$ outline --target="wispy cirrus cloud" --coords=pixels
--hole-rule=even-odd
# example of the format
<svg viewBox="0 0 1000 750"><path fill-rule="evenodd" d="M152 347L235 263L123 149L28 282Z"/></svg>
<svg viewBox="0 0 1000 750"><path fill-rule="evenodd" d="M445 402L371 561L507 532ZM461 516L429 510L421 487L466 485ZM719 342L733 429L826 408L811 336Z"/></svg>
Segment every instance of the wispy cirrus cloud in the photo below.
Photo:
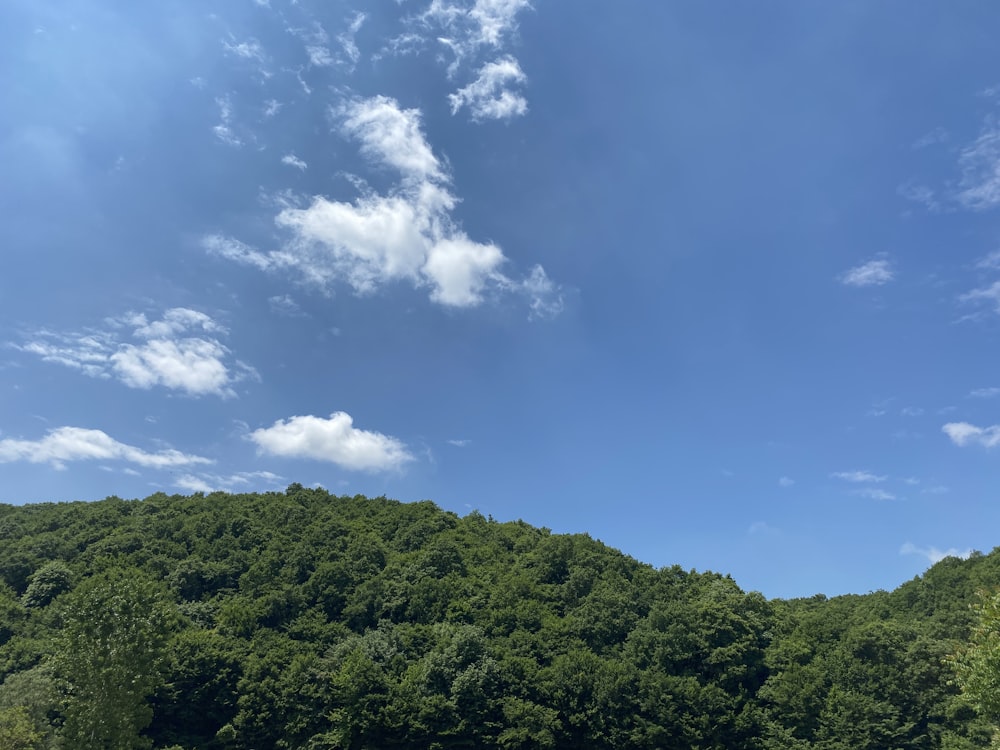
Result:
<svg viewBox="0 0 1000 750"><path fill-rule="evenodd" d="M475 75L468 84L448 96L454 113L467 106L475 122L491 119L505 119L524 114L527 110L527 100L512 87L526 83L526 77L519 64L509 52L502 54L517 31L519 13L532 8L528 0L432 0L421 11L404 20L406 31L389 41L376 58L386 55L420 54L433 43L449 52L446 73L449 79L454 79L461 73Z"/></svg>
<svg viewBox="0 0 1000 750"><path fill-rule="evenodd" d="M874 259L847 270L837 278L844 285L856 287L881 286L895 279L895 273L889 261L884 259Z"/></svg>
<svg viewBox="0 0 1000 750"><path fill-rule="evenodd" d="M11 345L20 351L40 356L42 360L76 369L91 377L114 378L130 388L145 389L160 387L180 391L192 396L215 395L226 397L236 396L233 384L258 375L252 367L231 357L231 352L218 340L226 331L205 313L187 308L171 308L159 319L150 320L142 313L130 313L120 318L107 320L105 328L65 333L42 330L30 334L26 342Z"/></svg>
<svg viewBox="0 0 1000 750"><path fill-rule="evenodd" d="M848 471L836 472L830 475L834 478L854 483L879 483L887 480L889 476L883 475L877 475L868 471L854 470Z"/></svg>
<svg viewBox="0 0 1000 750"><path fill-rule="evenodd" d="M419 24L436 32L438 42L452 51L454 60L449 67L449 74L453 73L463 61L476 55L482 48L500 49L517 27L517 15L531 6L528 0L482 0L466 1L432 0L427 8L415 18Z"/></svg>
<svg viewBox="0 0 1000 750"><path fill-rule="evenodd" d="M1000 395L1000 387L988 387L984 388L981 388L970 391L969 396L973 398L980 398L985 399L994 398Z"/></svg>
<svg viewBox="0 0 1000 750"><path fill-rule="evenodd" d="M240 42L236 41L234 37L230 36L229 39L222 41L223 48L227 54L246 60L250 60L258 62L263 62L264 58L263 49L259 41L253 38Z"/></svg>
<svg viewBox="0 0 1000 750"><path fill-rule="evenodd" d="M219 235L207 235L202 242L208 252L266 270L288 269L298 272L304 279L324 289L344 280L359 294L369 294L389 283L402 281L428 289L431 300L446 307L477 307L490 293L513 292L528 298L533 315L552 315L562 308L561 293L539 265L523 280L512 279L501 270L508 260L496 244L472 240L450 217L459 199L451 192L450 177L423 134L419 110L402 108L395 100L380 96L350 101L333 111L345 135L359 142L361 153L373 163L397 170L401 179L387 194L365 193L350 203L317 196L305 207L284 206L274 220L291 237L279 251L262 252L234 239Z"/></svg>
<svg viewBox="0 0 1000 750"><path fill-rule="evenodd" d="M216 103L219 109L219 123L212 127L212 131L217 138L227 145L235 147L241 147L244 141L239 137L235 131L233 121L233 110L232 99L228 94L217 98Z"/></svg>
<svg viewBox="0 0 1000 750"><path fill-rule="evenodd" d="M961 150L959 157L959 165L961 176L956 198L963 207L978 211L987 210L1000 206L1000 123L993 115L985 120L979 135L975 141Z"/></svg>
<svg viewBox="0 0 1000 750"><path fill-rule="evenodd" d="M195 455L187 454L171 449L151 452L117 441L101 430L66 426L50 430L42 439L32 440L8 438L0 440L0 463L23 461L31 463L47 463L58 469L63 469L68 462L92 460L108 461L118 460L148 468L159 469L214 463L210 459Z"/></svg>
<svg viewBox="0 0 1000 750"><path fill-rule="evenodd" d="M993 307L994 311L1000 314L1000 281L996 281L988 286L975 289L963 294L958 298L961 303L984 304Z"/></svg>
<svg viewBox="0 0 1000 750"><path fill-rule="evenodd" d="M377 432L354 428L352 416L344 412L333 412L328 419L312 416L294 416L285 420L278 420L271 427L258 429L249 434L249 439L257 445L260 452L269 455L290 458L302 458L331 462L345 469L372 472L398 470L415 459L404 444L396 438Z"/></svg>
<svg viewBox="0 0 1000 750"><path fill-rule="evenodd" d="M943 425L942 430L954 444L960 447L971 445L979 445L986 448L993 448L1000 444L1000 425L994 425L986 427L981 427L965 422L954 422Z"/></svg>
<svg viewBox="0 0 1000 750"><path fill-rule="evenodd" d="M967 548L963 551L953 547L943 550L933 546L927 547L921 547L909 542L902 544L899 553L902 555L918 555L926 558L931 564L935 564L948 557L954 557L962 559L967 559L972 553L972 548Z"/></svg>
<svg viewBox="0 0 1000 750"><path fill-rule="evenodd" d="M879 501L890 501L896 499L896 495L880 488L862 488L857 490L853 491L855 495L869 499Z"/></svg>
<svg viewBox="0 0 1000 750"><path fill-rule="evenodd" d="M186 474L179 477L174 483L178 488L191 492L201 492L206 493L218 491L230 492L245 491L252 487L273 487L284 481L281 476L267 471L255 471L253 472L241 472L225 476L201 473Z"/></svg>

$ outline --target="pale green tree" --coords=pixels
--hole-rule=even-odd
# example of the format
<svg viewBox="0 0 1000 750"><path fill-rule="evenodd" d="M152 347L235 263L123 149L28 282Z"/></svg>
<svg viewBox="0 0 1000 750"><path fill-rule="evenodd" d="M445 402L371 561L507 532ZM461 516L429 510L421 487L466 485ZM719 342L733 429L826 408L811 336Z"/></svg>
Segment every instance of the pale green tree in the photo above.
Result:
<svg viewBox="0 0 1000 750"><path fill-rule="evenodd" d="M174 623L174 611L160 586L135 569L113 568L82 583L66 597L62 612L63 632L61 647L56 659L57 669L70 685L62 733L65 744L75 750L138 750L152 744L140 734L153 718L149 698L162 683L166 643Z"/></svg>

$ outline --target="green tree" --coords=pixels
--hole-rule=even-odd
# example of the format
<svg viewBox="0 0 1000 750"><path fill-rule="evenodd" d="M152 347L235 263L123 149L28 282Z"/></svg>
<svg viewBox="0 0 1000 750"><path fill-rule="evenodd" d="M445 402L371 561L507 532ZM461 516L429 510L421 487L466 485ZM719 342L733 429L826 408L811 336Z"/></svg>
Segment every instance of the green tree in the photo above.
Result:
<svg viewBox="0 0 1000 750"><path fill-rule="evenodd" d="M978 618L972 628L968 644L948 659L956 671L957 680L964 695L980 714L996 728L1000 727L1000 590L990 593L981 593L979 602L973 607ZM1000 747L1000 735L994 734L993 747Z"/></svg>
<svg viewBox="0 0 1000 750"><path fill-rule="evenodd" d="M19 706L0 710L0 746L6 750L35 750L41 746L42 735L37 729L26 706Z"/></svg>
<svg viewBox="0 0 1000 750"><path fill-rule="evenodd" d="M136 569L113 568L84 582L68 595L62 612L63 635L56 661L58 670L71 686L66 705L63 737L67 745L75 750L133 750L150 746L151 742L140 734L153 718L148 699L161 684L166 643L174 623L174 614L161 588Z"/></svg>

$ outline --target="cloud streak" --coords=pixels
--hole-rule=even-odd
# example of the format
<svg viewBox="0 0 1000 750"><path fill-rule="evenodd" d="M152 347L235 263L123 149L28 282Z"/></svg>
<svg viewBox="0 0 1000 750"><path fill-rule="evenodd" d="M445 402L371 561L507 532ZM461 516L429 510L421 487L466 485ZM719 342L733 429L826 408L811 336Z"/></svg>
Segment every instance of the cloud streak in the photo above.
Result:
<svg viewBox="0 0 1000 750"><path fill-rule="evenodd" d="M977 140L962 150L959 157L959 166L962 174L956 200L964 207L978 211L987 210L1000 206L1000 123L997 118L990 116L985 122Z"/></svg>
<svg viewBox="0 0 1000 750"><path fill-rule="evenodd" d="M31 463L47 463L58 469L64 469L67 462L91 460L119 460L149 468L160 469L214 463L210 459L177 451L172 449L151 453L134 446L119 442L100 430L66 426L49 431L46 436L37 441L7 438L0 441L0 463L23 461Z"/></svg>
<svg viewBox="0 0 1000 750"><path fill-rule="evenodd" d="M875 259L852 268L842 274L838 279L845 285L855 287L880 286L894 280L895 274L889 262L883 259Z"/></svg>
<svg viewBox="0 0 1000 750"><path fill-rule="evenodd" d="M900 555L911 555L913 554L925 557L931 564L935 564L948 557L954 557L962 559L967 559L972 553L971 547L961 551L954 547L943 550L933 546L927 547L920 547L912 543L908 542L902 545L900 549Z"/></svg>
<svg viewBox="0 0 1000 750"><path fill-rule="evenodd" d="M854 470L855 471L835 472L831 476L835 478L854 483L876 483L885 481L889 478L884 475L877 475L871 472L866 471Z"/></svg>

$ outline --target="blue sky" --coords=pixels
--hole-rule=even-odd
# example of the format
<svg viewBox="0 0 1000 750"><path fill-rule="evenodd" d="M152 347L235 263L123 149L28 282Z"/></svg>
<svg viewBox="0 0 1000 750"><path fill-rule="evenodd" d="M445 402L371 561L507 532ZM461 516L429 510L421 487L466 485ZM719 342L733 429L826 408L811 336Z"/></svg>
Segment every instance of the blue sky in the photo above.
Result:
<svg viewBox="0 0 1000 750"><path fill-rule="evenodd" d="M294 480L346 494L385 495L593 535L647 563L720 571L772 597L860 592L897 586L944 555L991 549L1000 541L1000 356L1000 48L995 42L1000 6L933 2L561 4L538 0L385 0L370 3L256 0L124 5L106 0L8 0L0 14L0 501L10 503L201 491L281 489Z"/></svg>

